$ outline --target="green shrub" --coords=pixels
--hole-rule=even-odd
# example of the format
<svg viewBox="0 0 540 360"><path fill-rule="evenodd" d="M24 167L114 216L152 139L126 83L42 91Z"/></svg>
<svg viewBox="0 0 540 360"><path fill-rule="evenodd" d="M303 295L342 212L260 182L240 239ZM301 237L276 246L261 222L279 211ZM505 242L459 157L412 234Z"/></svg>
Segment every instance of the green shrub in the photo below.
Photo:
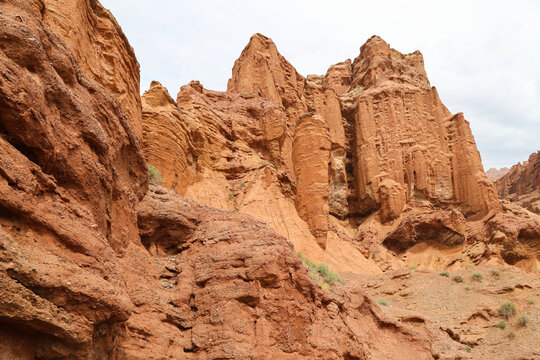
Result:
<svg viewBox="0 0 540 360"><path fill-rule="evenodd" d="M318 280L318 276L317 275L313 273L309 273L309 275L312 279L312 280L316 281Z"/></svg>
<svg viewBox="0 0 540 360"><path fill-rule="evenodd" d="M342 283L346 282L340 278L338 274L330 270L329 265L322 263L318 265L316 263L299 252L297 254L307 268L317 273L322 279L326 284L331 285L335 284L337 282Z"/></svg>
<svg viewBox="0 0 540 360"><path fill-rule="evenodd" d="M315 262L304 256L303 255L302 253L298 252L297 253L297 254L299 257L308 268L316 271L317 270L317 266Z"/></svg>
<svg viewBox="0 0 540 360"><path fill-rule="evenodd" d="M322 263L317 266L317 270L322 278L329 284L331 285L337 282L344 283L344 281L340 278L338 274L334 272L332 272L327 264Z"/></svg>
<svg viewBox="0 0 540 360"><path fill-rule="evenodd" d="M516 314L516 309L515 305L511 302L506 302L499 307L499 314L506 319L508 319L512 316Z"/></svg>
<svg viewBox="0 0 540 360"><path fill-rule="evenodd" d="M463 282L463 278L459 275L457 275L452 279L456 282L459 283Z"/></svg>
<svg viewBox="0 0 540 360"><path fill-rule="evenodd" d="M246 184L244 183L246 182L242 182L239 184L239 188L240 190L244 189Z"/></svg>
<svg viewBox="0 0 540 360"><path fill-rule="evenodd" d="M472 279L476 281L481 281L483 277L483 274L480 272L474 272L472 276Z"/></svg>
<svg viewBox="0 0 540 360"><path fill-rule="evenodd" d="M383 298L379 298L377 301L378 304L384 306L389 306L389 304L387 300Z"/></svg>
<svg viewBox="0 0 540 360"><path fill-rule="evenodd" d="M441 276L449 277L450 273L447 271L443 271L438 274Z"/></svg>
<svg viewBox="0 0 540 360"><path fill-rule="evenodd" d="M410 269L414 269L412 270L417 269L418 266L416 265L412 265L411 264Z"/></svg>
<svg viewBox="0 0 540 360"><path fill-rule="evenodd" d="M327 283L321 282L319 284L324 291L328 291L329 289L329 285Z"/></svg>
<svg viewBox="0 0 540 360"><path fill-rule="evenodd" d="M500 276L500 272L499 271L494 269L495 270L491 270L491 275L497 278Z"/></svg>
<svg viewBox="0 0 540 360"><path fill-rule="evenodd" d="M147 165L148 169L148 175L151 182L158 183L163 183L164 181L161 176L159 170L158 170L152 165L149 164Z"/></svg>
<svg viewBox="0 0 540 360"><path fill-rule="evenodd" d="M527 305L533 305L535 302L536 301L532 298L528 298L527 301Z"/></svg>
<svg viewBox="0 0 540 360"><path fill-rule="evenodd" d="M523 314L519 316L518 321L518 325L524 327L525 327L529 324L530 320L530 318L525 314Z"/></svg>
<svg viewBox="0 0 540 360"><path fill-rule="evenodd" d="M506 321L503 320L499 322L496 326L497 328L501 329L505 329L506 327Z"/></svg>
<svg viewBox="0 0 540 360"><path fill-rule="evenodd" d="M516 337L516 333L512 330L510 330L508 335L510 338L514 338Z"/></svg>
<svg viewBox="0 0 540 360"><path fill-rule="evenodd" d="M471 346L467 345L466 344L465 349L467 352L471 352L472 350Z"/></svg>
<svg viewBox="0 0 540 360"><path fill-rule="evenodd" d="M466 286L465 289L466 291L470 291L471 289L471 287L470 286Z"/></svg>
<svg viewBox="0 0 540 360"><path fill-rule="evenodd" d="M232 201L234 197L235 196L231 193L229 193L228 198L229 201Z"/></svg>

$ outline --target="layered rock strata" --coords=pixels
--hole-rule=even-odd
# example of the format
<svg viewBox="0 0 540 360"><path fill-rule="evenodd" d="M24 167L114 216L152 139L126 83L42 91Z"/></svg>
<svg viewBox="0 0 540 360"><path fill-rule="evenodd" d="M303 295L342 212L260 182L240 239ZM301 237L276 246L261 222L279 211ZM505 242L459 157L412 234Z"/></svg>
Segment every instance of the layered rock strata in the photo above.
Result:
<svg viewBox="0 0 540 360"><path fill-rule="evenodd" d="M495 182L498 192L500 198L509 200L515 202L536 214L540 214L540 152L530 154L529 159L522 164L520 163L515 165L503 176Z"/></svg>
<svg viewBox="0 0 540 360"><path fill-rule="evenodd" d="M362 48L358 58L333 65L324 76L302 77L279 53L270 38L255 34L234 65L227 92L216 92L204 89L198 82L182 87L175 105L163 88L154 84L143 97L145 146L146 157L162 171L167 186L209 205L246 212L266 221L283 212L283 202L294 199L294 214L274 221L276 230L297 244L300 235L303 243L316 242L324 249L329 238L328 222L342 220L354 224L375 213L383 224L399 217L406 206L432 206L460 211L469 219L480 219L491 211L500 209L495 188L487 179L468 123L461 114L452 115L441 102L435 89L431 87L424 70L422 55L418 52L407 55L399 53L378 37L372 37ZM157 89L167 100L167 107L153 104ZM259 196L273 199L262 208L252 202ZM304 221L310 232L298 234L298 221ZM266 184L261 193L258 183L263 179Z"/></svg>
<svg viewBox="0 0 540 360"><path fill-rule="evenodd" d="M35 2L38 4L42 21L60 37L67 44L80 67L87 76L103 86L117 100L138 138L142 140L142 115L140 93L140 79L139 64L135 56L134 51L116 20L109 11L96 0L44 0Z"/></svg>

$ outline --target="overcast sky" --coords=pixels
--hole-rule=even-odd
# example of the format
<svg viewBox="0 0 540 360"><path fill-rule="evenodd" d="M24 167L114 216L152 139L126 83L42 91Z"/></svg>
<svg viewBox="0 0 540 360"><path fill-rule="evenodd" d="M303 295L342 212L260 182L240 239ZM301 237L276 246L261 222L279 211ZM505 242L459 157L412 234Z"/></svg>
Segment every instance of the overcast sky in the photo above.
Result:
<svg viewBox="0 0 540 360"><path fill-rule="evenodd" d="M180 87L192 80L199 80L207 89L224 90L233 65L252 34L259 32L272 38L280 51L302 75L324 74L330 65L358 55L360 46L372 35L378 34L394 48L404 53L420 50L423 54L426 68L431 84L437 87L440 97L451 112L464 112L471 125L485 168L509 166L527 159L529 155L540 148L540 0L499 1L495 0L350 1L286 0L258 1L208 0L101 0L102 4L113 12L134 48L141 67L141 91L146 90L152 80L159 80L175 98Z"/></svg>

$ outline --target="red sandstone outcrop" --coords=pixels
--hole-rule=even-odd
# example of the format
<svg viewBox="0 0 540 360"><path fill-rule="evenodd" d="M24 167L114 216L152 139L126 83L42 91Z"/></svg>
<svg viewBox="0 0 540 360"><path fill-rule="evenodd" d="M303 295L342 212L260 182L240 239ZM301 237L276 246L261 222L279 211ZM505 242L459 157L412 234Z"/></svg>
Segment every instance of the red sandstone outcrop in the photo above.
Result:
<svg viewBox="0 0 540 360"><path fill-rule="evenodd" d="M499 208L494 187L487 179L468 123L461 114L452 115L441 102L435 89L431 87L424 70L422 57L419 52L404 55L392 49L381 38L374 36L361 49L360 56L354 60L352 83L348 101L354 109L354 126L355 142L354 151L357 200L354 205L359 214L366 214L380 207L390 207L387 199L379 196L379 187L387 178L402 186L402 196L410 203L456 204L466 216L482 217L491 210Z"/></svg>
<svg viewBox="0 0 540 360"><path fill-rule="evenodd" d="M494 182L494 183L499 179L508 173L510 169L506 167L498 169L494 168L490 168L490 169L486 171L486 175L490 181Z"/></svg>
<svg viewBox="0 0 540 360"><path fill-rule="evenodd" d="M11 0L0 4L0 308L0 357L12 359L197 359L242 358L287 359L452 359L469 358L464 349L445 332L425 319L392 309L383 312L357 285L335 285L323 290L312 278L294 251L299 249L313 259L329 261L334 269L370 274L380 272L375 261L365 258L353 243L354 232L350 222L362 220L363 231L373 223L374 238L386 237L385 245L397 252L433 239L449 247L476 240L467 257L488 257L491 251L509 263L535 270L540 229L536 223L518 216L510 203L477 223L468 223L458 209L477 217L487 210L498 210L490 202L490 187L476 163L474 143L466 122L458 116L449 118L440 133L463 138L449 141L449 156L471 157L459 164L449 160L456 185L425 197L408 195L418 185L387 175L376 177L377 184L364 184L374 204L368 219L357 219L359 199L356 179L373 160L362 159L358 144L359 100L363 97L375 120L381 117L371 87L395 87L387 81L420 88L426 85L418 55L404 56L392 49L388 60L386 46L376 38L373 48L363 47L372 60L361 60L357 68L347 61L331 67L325 77L310 76L304 79L281 57L269 39L256 34L236 65L229 92L206 91L197 81L183 87L175 102L158 82L144 95L144 153L161 170L168 188L222 209L208 207L155 184L148 186L147 165L135 130L138 107L138 78L117 74L118 68L130 72L128 46L113 18L96 2L76 2L57 9L52 2ZM70 33L60 22L73 9L80 34ZM99 59L102 45L121 56L117 59ZM437 168L425 158L427 180ZM372 162L386 170L383 155ZM100 76L112 69L115 75L105 81ZM349 92L351 84L367 88ZM109 79L124 88L110 88ZM452 210L427 210L434 207L448 207ZM394 256L385 249L387 260Z"/></svg>
<svg viewBox="0 0 540 360"><path fill-rule="evenodd" d="M322 248L326 248L326 241L328 229L328 216L329 184L328 180L330 147L331 143L328 127L322 118L318 115L307 113L299 118L296 127L294 136L292 157L295 169L296 181L296 206L300 217L307 222L317 242Z"/></svg>
<svg viewBox="0 0 540 360"><path fill-rule="evenodd" d="M142 117L140 93L140 80L139 65L132 48L122 30L111 13L107 10L96 0L42 0L35 3L39 4L42 21L58 35L62 38L69 47L73 55L86 75L105 87L116 99L134 130L136 135L142 140Z"/></svg>
<svg viewBox="0 0 540 360"><path fill-rule="evenodd" d="M15 359L86 358L105 358L114 344L109 338L116 324L128 320L133 307L119 260L139 241L135 205L146 192L148 177L141 146L130 124L115 100L101 85L86 77L68 47L59 36L41 22L40 2L13 0L1 3L0 24L1 51L0 82L0 328L2 334L2 356Z"/></svg>
<svg viewBox="0 0 540 360"><path fill-rule="evenodd" d="M325 76L302 77L279 53L270 38L255 34L234 65L227 92L209 91L196 82L182 87L175 105L162 87L155 85L143 96L146 157L162 172L167 186L208 205L243 211L272 224L277 231L297 244L316 242L324 248L329 238L338 236L327 228L332 219L356 222L374 212L384 224L398 218L405 206L432 206L457 209L470 219L480 219L490 211L500 209L494 186L487 179L468 123L461 114L453 115L445 108L427 79L420 52L404 55L392 49L379 36L369 39L354 62L347 61L331 66ZM329 135L310 135L301 129L303 118L317 120ZM167 105L155 104L156 90L161 96ZM324 137L330 140L319 147L314 144ZM306 173L310 183L318 186L304 186ZM320 260L331 261L321 254L315 256Z"/></svg>
<svg viewBox="0 0 540 360"><path fill-rule="evenodd" d="M346 290L337 286L332 292L326 292L313 282L289 242L272 231L266 224L240 213L210 208L180 197L163 187L151 186L151 190L138 209L141 239L162 269L162 273L153 285L159 295L159 303L148 295L138 301L139 314L134 314L127 323L126 343L120 357L138 359L155 358L155 353L168 354L185 359L220 358L311 359L315 358L358 359L377 359L400 358L430 359L441 354L433 350L426 336L443 337L441 331L430 332L380 316L381 311L358 289ZM162 332L155 329L168 328L168 338L162 339ZM160 316L153 315L150 309L154 309ZM144 339L136 334L145 334ZM447 340L445 346L452 346Z"/></svg>
<svg viewBox="0 0 540 360"><path fill-rule="evenodd" d="M40 21L39 5L15 0L2 5L0 16L1 53L0 118L0 355L11 359L108 358L126 359L255 357L274 358L382 358L403 355L428 360L439 354L430 344L431 333L382 316L376 305L360 291L336 288L328 293L312 281L290 243L259 221L239 213L205 207L154 184L143 202L139 202L147 191L147 171L140 144L116 100L102 86L86 76L62 39ZM147 103L166 108L174 103L156 84ZM202 88L194 83L181 96L202 96ZM222 131L243 134L243 129L224 127L231 123L224 119ZM386 344L398 338L400 346L390 347Z"/></svg>
<svg viewBox="0 0 540 360"><path fill-rule="evenodd" d="M389 249L401 252L411 247L420 241L425 242L435 242L449 247L453 247L463 244L466 238L466 220L460 212L456 211L440 211L422 212L416 212L409 215L400 223L398 227L385 237L383 244Z"/></svg>
<svg viewBox="0 0 540 360"><path fill-rule="evenodd" d="M540 214L540 150L539 152L531 154L528 161L514 165L508 172L508 173L496 181L499 197L507 199L517 203L524 207L530 211Z"/></svg>

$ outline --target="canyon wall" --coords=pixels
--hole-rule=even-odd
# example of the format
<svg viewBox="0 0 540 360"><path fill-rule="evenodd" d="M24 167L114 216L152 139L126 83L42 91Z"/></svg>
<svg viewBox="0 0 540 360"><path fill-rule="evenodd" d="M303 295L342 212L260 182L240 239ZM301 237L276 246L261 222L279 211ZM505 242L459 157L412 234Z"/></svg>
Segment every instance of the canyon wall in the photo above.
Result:
<svg viewBox="0 0 540 360"><path fill-rule="evenodd" d="M443 354L465 354L444 332L415 326L417 319L398 319L383 313L362 290L337 286L325 290L311 278L288 240L259 220L236 211L212 208L185 198L157 184L149 185L147 164L132 120L121 97L92 74L80 60L77 49L63 31L44 21L46 1L9 0L0 3L0 257L0 359L176 359L229 358L305 359L320 358L353 359L412 357L420 359L440 358ZM287 135L292 150L295 138L305 140L300 127L294 135L284 131L285 109L259 96L208 92L195 82L183 88L176 103L157 82L145 96L145 113L170 127L163 132L144 132L169 151L170 158L188 159L176 163L186 174L163 173L178 192L249 209L250 202L236 199L251 195L241 191L248 186L257 194L267 192L284 196L276 200L293 215L295 179L307 177L301 167L288 174L279 161ZM194 188L189 182L211 182L225 178L225 199L216 197L215 188ZM318 151L328 154L331 149L331 133L319 118L323 145ZM80 2L76 10L90 15L99 3ZM300 145L298 156L311 158ZM94 38L89 45L98 46L101 40ZM175 133L175 141L161 138ZM81 30L92 34L92 26ZM145 151L153 148L145 141Z"/></svg>
<svg viewBox="0 0 540 360"><path fill-rule="evenodd" d="M244 212L268 223L301 251L305 251L315 258L346 270L372 267L371 259L349 266L338 260L343 249L357 255L359 251L338 234L349 233L368 217L375 215L381 224L392 223L408 207L433 207L458 210L471 220L480 219L492 211L500 210L495 187L486 177L469 124L461 113L453 114L444 106L426 77L422 55L418 52L404 56L375 35L367 41L354 61L349 60L331 66L325 76L301 76L279 52L271 39L256 33L235 63L227 92L209 91L196 81L182 87L175 103L157 83L143 95L143 120L145 157L162 172L166 186L207 205ZM158 105L155 100L156 92L165 100ZM320 250L314 249L313 244L319 244Z"/></svg>
<svg viewBox="0 0 540 360"><path fill-rule="evenodd" d="M43 0L38 2L42 21L59 36L67 44L82 70L88 76L104 87L115 97L139 139L142 139L142 117L140 93L140 79L139 64L132 48L118 23L109 11L104 8L97 0Z"/></svg>
<svg viewBox="0 0 540 360"><path fill-rule="evenodd" d="M530 155L529 159L522 164L519 163L511 167L509 171L495 182L498 192L500 198L509 200L517 203L536 214L540 214L540 151Z"/></svg>

